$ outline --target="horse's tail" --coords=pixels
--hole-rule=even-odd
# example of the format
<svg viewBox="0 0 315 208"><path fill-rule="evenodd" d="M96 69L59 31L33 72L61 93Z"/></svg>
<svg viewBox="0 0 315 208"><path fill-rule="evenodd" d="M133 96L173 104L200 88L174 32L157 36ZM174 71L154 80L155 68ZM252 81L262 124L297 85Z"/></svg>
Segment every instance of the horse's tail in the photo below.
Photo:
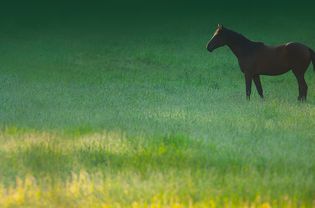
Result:
<svg viewBox="0 0 315 208"><path fill-rule="evenodd" d="M315 52L311 49L309 49L311 54L311 59L313 66L314 72L315 70Z"/></svg>

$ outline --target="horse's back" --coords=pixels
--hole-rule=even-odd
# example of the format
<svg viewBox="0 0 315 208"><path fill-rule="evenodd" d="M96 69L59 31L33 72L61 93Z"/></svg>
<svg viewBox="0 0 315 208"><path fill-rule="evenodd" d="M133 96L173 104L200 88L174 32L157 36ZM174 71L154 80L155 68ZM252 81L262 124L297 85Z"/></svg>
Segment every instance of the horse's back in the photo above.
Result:
<svg viewBox="0 0 315 208"><path fill-rule="evenodd" d="M277 75L285 73L291 69L297 69L295 68L302 69L307 68L310 62L310 53L308 47L300 43L292 42L276 46L272 46L264 45L263 47L257 48L255 55L255 70L258 74L273 75Z"/></svg>

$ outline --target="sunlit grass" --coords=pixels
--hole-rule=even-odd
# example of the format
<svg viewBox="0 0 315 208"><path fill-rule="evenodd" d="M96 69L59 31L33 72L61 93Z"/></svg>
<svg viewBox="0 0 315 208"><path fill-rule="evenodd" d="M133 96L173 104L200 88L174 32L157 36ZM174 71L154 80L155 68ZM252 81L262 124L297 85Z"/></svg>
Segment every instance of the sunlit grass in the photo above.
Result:
<svg viewBox="0 0 315 208"><path fill-rule="evenodd" d="M210 194L207 196L196 198L189 194L193 192L192 190L182 190L182 188L196 189L195 184L176 184L173 179L170 185L165 183L163 187L157 183L151 183L155 180L160 180L164 179L158 174L146 180L141 179L138 175L129 175L129 177L123 174L105 176L101 174L94 173L92 175L82 171L77 174L72 174L70 179L64 182L56 181L46 177L39 185L35 178L31 176L27 176L22 180L17 178L15 185L8 188L0 187L0 207L7 207L21 206L26 207L122 207L129 207L136 208L145 207L156 208L160 207L179 208L183 207L202 208L207 207L211 208L218 207L227 207L231 208L236 207L260 208L281 207L291 208L296 207L309 207L312 205L295 198L291 198L285 195L278 199L272 199L258 194L250 198L240 198L236 195L227 197L219 194ZM183 187L183 185L188 185L191 187ZM185 177L184 179L190 179Z"/></svg>
<svg viewBox="0 0 315 208"><path fill-rule="evenodd" d="M295 161L290 161L285 152L291 150L281 150L285 157L277 154L275 149L265 152L264 146L256 147L256 151L252 153L246 150L250 146L240 143L237 150L231 144L176 135L172 135L165 137L135 137L131 138L119 132L108 132L72 136L48 133L15 131L9 129L0 134L1 171L0 206L5 207L17 206L28 207L123 207L298 207L310 207L314 202L314 179L311 170L313 164L305 161L313 157L307 151L308 157L295 155ZM280 142L277 147L282 147Z"/></svg>

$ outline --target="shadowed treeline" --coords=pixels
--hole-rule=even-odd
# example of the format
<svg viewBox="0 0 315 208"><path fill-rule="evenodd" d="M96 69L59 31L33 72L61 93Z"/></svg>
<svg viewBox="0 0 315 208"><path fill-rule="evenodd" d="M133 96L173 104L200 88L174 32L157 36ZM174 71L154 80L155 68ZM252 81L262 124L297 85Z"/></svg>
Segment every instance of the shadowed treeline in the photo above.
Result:
<svg viewBox="0 0 315 208"><path fill-rule="evenodd" d="M215 16L222 17L228 16L247 19L252 18L258 15L263 15L267 20L275 16L290 15L296 16L301 19L304 16L311 17L313 3L309 1L273 1L269 0L265 1L251 1L247 0L235 1L205 1L201 0L197 1L192 1L188 0L182 1L177 0L169 2L165 0L161 1L146 1L142 0L130 1L123 0L117 1L112 0L110 1L61 1L45 1L33 0L31 1L12 1L2 4L0 11L0 20L3 24L19 26L31 26L46 27L52 24L62 25L63 24L78 24L83 26L93 24L100 24L118 22L124 26L124 24L135 24L148 21L166 21L171 18L178 17L186 17L202 16L210 18Z"/></svg>

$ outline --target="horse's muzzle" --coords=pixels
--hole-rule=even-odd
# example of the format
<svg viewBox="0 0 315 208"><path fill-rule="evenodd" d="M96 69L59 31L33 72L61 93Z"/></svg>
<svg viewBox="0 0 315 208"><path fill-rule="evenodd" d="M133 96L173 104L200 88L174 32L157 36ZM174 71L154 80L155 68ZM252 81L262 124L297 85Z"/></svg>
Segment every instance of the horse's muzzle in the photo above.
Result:
<svg viewBox="0 0 315 208"><path fill-rule="evenodd" d="M209 47L207 47L207 49L209 52L213 52L213 49Z"/></svg>

